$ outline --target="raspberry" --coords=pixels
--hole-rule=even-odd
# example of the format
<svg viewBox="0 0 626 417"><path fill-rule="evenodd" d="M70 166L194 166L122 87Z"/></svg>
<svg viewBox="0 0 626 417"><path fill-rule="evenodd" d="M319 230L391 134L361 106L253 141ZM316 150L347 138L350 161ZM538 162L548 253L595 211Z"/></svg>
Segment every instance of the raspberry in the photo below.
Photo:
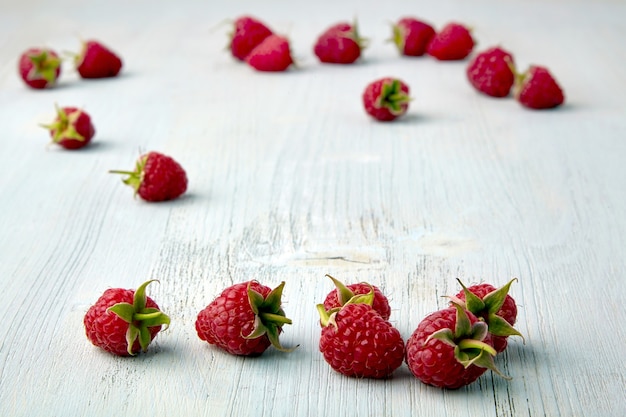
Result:
<svg viewBox="0 0 626 417"><path fill-rule="evenodd" d="M322 305L318 306L323 327L319 345L319 349L327 363L336 371L344 375L359 378L387 378L402 364L404 357L404 343L400 334L388 321L384 319L368 304L356 304L348 303L329 316Z"/></svg>
<svg viewBox="0 0 626 417"><path fill-rule="evenodd" d="M508 96L515 79L513 55L499 47L493 47L476 55L469 64L466 70L467 77L471 84L475 88L480 92L493 97L504 97Z"/></svg>
<svg viewBox="0 0 626 417"><path fill-rule="evenodd" d="M26 85L34 89L40 89L49 88L55 86L61 72L61 60L56 52L47 48L31 48L24 52L20 57L18 67L20 76Z"/></svg>
<svg viewBox="0 0 626 417"><path fill-rule="evenodd" d="M228 287L214 300L198 314L195 326L199 338L222 349L230 354L245 356L259 356L271 345L282 351L290 351L281 346L279 339L283 324L291 324L291 320L286 318L281 306L281 299L284 282L273 290L255 281L249 281Z"/></svg>
<svg viewBox="0 0 626 417"><path fill-rule="evenodd" d="M408 340L406 346L406 362L412 374L426 384L444 388L456 389L471 383L483 374L487 369L491 369L498 373L493 360L496 352L492 345L486 324L481 322L471 313L467 312L457 303L452 307L432 313L423 319Z"/></svg>
<svg viewBox="0 0 626 417"><path fill-rule="evenodd" d="M113 77L118 75L123 65L120 57L110 49L97 40L88 40L83 43L83 47L81 53L75 57L75 63L77 71L82 79L93 79Z"/></svg>
<svg viewBox="0 0 626 417"><path fill-rule="evenodd" d="M188 182L186 174L182 166L169 156L156 152L148 152L140 157L136 163L136 167L134 171L111 170L110 173L123 174L128 176L122 182L132 187L139 196L146 201L155 202L176 199L186 191Z"/></svg>
<svg viewBox="0 0 626 417"><path fill-rule="evenodd" d="M435 35L435 30L431 25L415 18L410 17L406 17L399 20L393 27L393 41L397 47L401 55L408 56L420 56L424 55L430 42Z"/></svg>
<svg viewBox="0 0 626 417"><path fill-rule="evenodd" d="M116 355L123 356L133 355L141 350L146 351L150 343L161 329L163 325L169 325L170 321L169 317L160 311L158 306L151 298L146 296L146 288L153 280L144 283L136 290L130 290L119 288L111 288L106 290L94 305L90 307L84 317L84 324L87 337L94 345Z"/></svg>
<svg viewBox="0 0 626 417"><path fill-rule="evenodd" d="M327 29L319 36L314 45L314 53L322 63L339 64L352 64L361 56L361 52L365 47L366 41L358 35L357 23L351 24L346 22L342 22L331 26Z"/></svg>
<svg viewBox="0 0 626 417"><path fill-rule="evenodd" d="M371 116L380 121L391 121L403 115L407 112L410 100L408 85L399 79L391 77L386 77L372 82L368 84L362 96L363 105L367 113Z"/></svg>
<svg viewBox="0 0 626 417"><path fill-rule="evenodd" d="M91 121L90 115L83 110L73 107L60 107L56 106L57 115L54 121L49 124L42 124L41 126L49 130L52 141L66 149L72 150L81 148L89 144L95 134L95 129Z"/></svg>
<svg viewBox="0 0 626 417"><path fill-rule="evenodd" d="M540 66L532 65L525 73L518 75L515 84L514 91L514 95L517 101L523 106L532 109L548 109L560 106L564 102L565 98L561 88L548 69Z"/></svg>
<svg viewBox="0 0 626 417"><path fill-rule="evenodd" d="M474 41L469 30L464 25L457 23L449 23L439 32L433 37L427 48L427 53L439 60L461 60L466 58L471 52L474 46Z"/></svg>
<svg viewBox="0 0 626 417"><path fill-rule="evenodd" d="M244 61L248 54L266 38L272 34L272 32L262 21L250 16L243 16L236 19L234 23L234 29L231 36L230 45L231 54L238 60Z"/></svg>
<svg viewBox="0 0 626 417"><path fill-rule="evenodd" d="M293 64L293 59L291 55L289 42L287 38L277 35L270 35L252 50L246 58L246 62L253 68L258 71L271 72L280 72L284 71Z"/></svg>

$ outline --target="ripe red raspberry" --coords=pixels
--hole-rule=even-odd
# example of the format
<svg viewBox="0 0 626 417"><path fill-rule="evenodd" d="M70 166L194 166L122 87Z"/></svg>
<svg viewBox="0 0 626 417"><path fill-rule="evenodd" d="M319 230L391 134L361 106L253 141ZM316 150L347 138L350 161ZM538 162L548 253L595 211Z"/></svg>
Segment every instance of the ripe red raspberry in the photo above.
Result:
<svg viewBox="0 0 626 417"><path fill-rule="evenodd" d="M61 107L56 106L57 115L54 121L49 124L40 125L49 130L53 142L67 149L73 150L81 148L89 144L95 133L95 129L91 121L90 115L83 110L73 107Z"/></svg>
<svg viewBox="0 0 626 417"><path fill-rule="evenodd" d="M436 33L433 27L427 23L412 17L406 17L399 20L393 27L393 41L397 47L401 55L408 56L421 56L425 54L428 45Z"/></svg>
<svg viewBox="0 0 626 417"><path fill-rule="evenodd" d="M500 288L496 288L492 285L487 283L483 283L467 287L459 280L458 280L463 288L455 297L450 297L453 301L462 305L469 311L484 321L488 326L488 330L492 337L493 346L498 353L506 349L508 336L513 335L523 336L517 330L513 328L517 318L517 307L514 299L508 293L511 285L515 278Z"/></svg>
<svg viewBox="0 0 626 417"><path fill-rule="evenodd" d="M259 356L271 345L282 351L289 351L281 346L279 339L283 324L292 324L290 319L286 318L281 306L282 291L285 283L283 282L273 290L255 281L249 281L226 288L220 295L198 314L195 326L199 338L224 350L232 355L253 356Z"/></svg>
<svg viewBox="0 0 626 417"><path fill-rule="evenodd" d="M146 296L146 287L155 280L150 280L141 285L137 290L132 290L117 288L107 289L93 306L89 308L84 318L84 324L87 337L94 345L114 354L121 356L133 355L141 350L145 352L151 342L164 325L169 325L170 321L169 317L159 310L159 306L150 298Z"/></svg>
<svg viewBox="0 0 626 417"><path fill-rule="evenodd" d="M363 104L366 112L377 120L382 121L391 121L403 115L407 112L410 100L409 93L409 86L399 79L390 77L386 77L372 82L368 84L362 95Z"/></svg>
<svg viewBox="0 0 626 417"><path fill-rule="evenodd" d="M323 303L324 308L328 311L341 307L347 303L356 295L365 295L373 291L374 299L371 307L380 314L383 319L388 320L390 316L391 312L390 306L387 298L378 287L363 282L359 283L351 284L347 286L333 277L327 274L326 276L332 280L336 288L327 294Z"/></svg>
<svg viewBox="0 0 626 417"><path fill-rule="evenodd" d="M88 40L83 43L81 52L75 58L75 65L78 73L84 79L92 79L114 77L118 75L123 65L121 58L117 54L97 40Z"/></svg>
<svg viewBox="0 0 626 417"><path fill-rule="evenodd" d="M473 87L474 87L480 92L493 97L504 97L508 96L515 79L513 56L507 51L499 47L492 47L476 55L469 64L466 70L467 77Z"/></svg>
<svg viewBox="0 0 626 417"><path fill-rule="evenodd" d="M18 67L21 79L30 87L36 89L42 89L52 87L56 84L61 72L61 61L57 53L50 49L46 48L31 48L24 52L20 57Z"/></svg>
<svg viewBox="0 0 626 417"><path fill-rule="evenodd" d="M336 371L347 376L361 378L387 378L402 364L404 357L404 343L399 331L383 318L369 304L356 304L348 303L329 316L322 304L318 306L322 323L322 328L319 349L327 363Z"/></svg>
<svg viewBox="0 0 626 417"><path fill-rule="evenodd" d="M518 76L515 83L514 91L514 95L517 101L525 107L533 109L547 109L559 106L564 102L565 98L562 89L547 68L533 65L524 73Z"/></svg>
<svg viewBox="0 0 626 417"><path fill-rule="evenodd" d="M427 53L439 60L461 60L466 58L471 52L474 46L474 41L469 30L464 25L457 23L449 23L439 32L433 37L427 48Z"/></svg>
<svg viewBox="0 0 626 417"><path fill-rule="evenodd" d="M319 36L314 45L313 49L314 53L322 63L343 64L352 64L360 57L362 51L366 45L366 41L359 36L357 25L356 23L352 24L344 22L340 22L328 28Z"/></svg>
<svg viewBox="0 0 626 417"><path fill-rule="evenodd" d="M493 361L496 352L492 346L486 324L478 321L476 317L459 306L449 308L432 313L422 320L407 342L406 347L406 362L411 372L424 383L443 388L456 389L471 383L484 373L488 368L499 373Z"/></svg>
<svg viewBox="0 0 626 417"><path fill-rule="evenodd" d="M267 37L258 45L252 50L246 58L246 62L253 68L258 71L269 72L280 72L284 71L293 64L293 59L291 55L289 42L287 38L274 34Z"/></svg>
<svg viewBox="0 0 626 417"><path fill-rule="evenodd" d="M139 157L137 162L135 171L128 171L112 170L108 172L129 175L122 181L126 184L132 187L141 198L147 201L156 202L176 199L186 191L188 183L186 173L179 163L170 157L157 152L149 152Z"/></svg>
<svg viewBox="0 0 626 417"><path fill-rule="evenodd" d="M265 39L272 34L272 30L261 21L251 16L243 16L236 19L234 23L234 27L229 46L233 57L239 60L244 61L251 51Z"/></svg>

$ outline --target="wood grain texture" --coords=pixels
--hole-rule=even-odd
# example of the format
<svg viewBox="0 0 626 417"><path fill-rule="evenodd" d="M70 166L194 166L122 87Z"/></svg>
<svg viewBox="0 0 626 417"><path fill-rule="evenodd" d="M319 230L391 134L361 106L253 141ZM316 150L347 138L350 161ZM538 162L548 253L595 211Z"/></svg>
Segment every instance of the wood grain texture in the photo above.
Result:
<svg viewBox="0 0 626 417"><path fill-rule="evenodd" d="M234 2L210 5L206 2L0 1L0 215L0 324L0 416L307 416L620 416L626 414L625 304L626 186L626 100L625 4L620 1L530 1L525 3L392 1L381 11L379 2ZM423 385L403 365L389 381L348 379L330 370L317 350L319 331L315 307L332 287L326 272L346 281L368 281L382 288L392 300L392 321L406 339L424 316L447 303L440 297L458 291L457 276L468 283L484 281L500 284L518 276L512 290L520 309L518 326L526 343L514 339L496 364L514 378L510 382L489 373L467 388L449 392ZM401 59L390 44L388 22L404 14L420 15L439 27L453 19L471 24L481 49L498 43L513 51L521 69L533 62L549 66L565 89L568 104L552 112L524 111L513 99L491 100L474 93L464 76L465 62L440 63L430 59ZM227 285L254 278L272 287L285 280L285 310L295 323L284 330L283 345L300 347L288 355L272 350L255 359L232 357L201 342L194 332L195 315ZM131 359L115 358L95 348L85 339L82 318L88 308L108 286L134 288L149 278L159 279L149 293L172 318L172 326L157 337L149 352ZM120 79L82 82L67 64L58 89L40 92L27 90L16 75L16 58L32 44L77 51L80 38L100 38L125 59ZM214 29L220 21L246 13L257 15L290 37L299 68L284 74L258 74L232 60L224 51L226 27ZM140 151L157 150L171 155L186 168L191 185L185 198L164 204L143 203L106 170L131 167ZM362 62L350 68L318 65L310 49L317 34L329 24L356 16L363 34L372 40ZM412 88L410 115L390 125L371 122L361 108L360 95L367 82L386 75L402 77ZM55 104L83 106L93 117L97 131L93 146L77 153L46 146L47 134L36 124L50 121Z"/></svg>

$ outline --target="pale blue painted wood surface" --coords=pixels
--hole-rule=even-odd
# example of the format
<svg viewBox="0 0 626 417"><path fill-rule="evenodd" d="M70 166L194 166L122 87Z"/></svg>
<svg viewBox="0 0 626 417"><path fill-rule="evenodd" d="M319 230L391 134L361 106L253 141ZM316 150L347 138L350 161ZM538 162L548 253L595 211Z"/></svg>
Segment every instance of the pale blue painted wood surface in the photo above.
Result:
<svg viewBox="0 0 626 417"><path fill-rule="evenodd" d="M390 1L384 9L376 2L233 2L220 6L201 2L98 1L0 2L0 281L0 416L353 416L625 416L625 292L626 174L626 62L625 2ZM355 380L333 373L316 350L319 333L315 306L331 288L326 272L346 281L366 280L383 288L391 296L393 322L406 339L424 316L447 302L439 296L457 292L456 278L502 284L512 277L520 278L511 290L520 307L518 328L526 335L526 345L515 339L497 364L514 379L507 381L487 374L465 390L444 391L420 384L403 365L388 381ZM565 89L568 105L551 112L527 112L511 99L493 100L475 94L463 76L466 63L439 63L429 59L400 59L387 39L389 22L407 13L423 17L439 27L451 19L471 24L482 49L498 43L513 51L521 68L532 62L549 66ZM301 346L289 355L270 350L259 359L232 358L198 340L194 328L195 315L227 285L253 278L272 286L285 279L285 310L295 323L284 331L283 344ZM108 286L134 287L152 277L160 280L150 294L173 319L171 328L158 336L149 353L130 359L115 358L94 348L85 338L81 320L87 308ZM16 56L30 45L46 45L61 50L77 50L80 38L99 38L123 55L126 64L120 79L84 82L66 65L60 88L42 92L28 91L16 76ZM226 26L214 29L221 20L252 12L289 37L300 68L285 74L258 74L230 59L224 51ZM184 165L191 181L188 195L176 202L150 205L137 200L107 169L130 167L141 149L168 152ZM351 67L320 66L311 53L312 42L325 25L356 16L371 43L361 64ZM366 83L387 74L402 77L412 86L411 115L395 124L377 124L365 118L359 96ZM47 134L36 125L50 120L54 104L83 106L92 114L98 131L92 148L73 153L46 146Z"/></svg>

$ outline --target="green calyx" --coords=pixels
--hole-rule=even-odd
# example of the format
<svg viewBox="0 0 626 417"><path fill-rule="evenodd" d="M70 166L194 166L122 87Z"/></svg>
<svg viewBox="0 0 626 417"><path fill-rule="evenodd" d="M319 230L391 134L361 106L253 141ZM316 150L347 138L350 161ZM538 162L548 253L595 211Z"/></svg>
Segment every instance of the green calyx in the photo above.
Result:
<svg viewBox="0 0 626 417"><path fill-rule="evenodd" d="M457 280L463 288L465 298L465 302L460 302L464 307L478 317L484 320L488 327L488 332L496 336L501 336L505 337L515 335L523 338L522 334L503 318L497 314L504 304L512 283L518 279L514 278L504 285L481 298L474 294L458 279Z"/></svg>
<svg viewBox="0 0 626 417"><path fill-rule="evenodd" d="M389 40L391 41L396 45L400 53L404 52L405 42L405 36L403 28L398 25L392 25L392 38Z"/></svg>
<svg viewBox="0 0 626 417"><path fill-rule="evenodd" d="M29 58L33 65L32 69L28 76L28 78L32 80L37 79L43 79L50 83L55 83L57 75L56 72L61 64L61 60L53 55L48 53L45 49L38 54L29 55Z"/></svg>
<svg viewBox="0 0 626 417"><path fill-rule="evenodd" d="M523 72L519 72L513 62L509 59L507 59L507 64L514 75L513 94L516 98L520 94L526 81L528 77L528 71Z"/></svg>
<svg viewBox="0 0 626 417"><path fill-rule="evenodd" d="M85 141L85 137L76 130L76 122L82 114L82 110L76 110L69 114L62 108L55 104L57 115L56 119L51 124L41 124L40 126L49 130L52 132L52 139L55 144L63 140L71 139L78 141Z"/></svg>
<svg viewBox="0 0 626 417"><path fill-rule="evenodd" d="M115 170L110 170L109 173L127 175L127 177L122 180L125 184L131 186L134 190L136 195L140 187L144 177L144 169L148 158L148 154L142 156L136 161L135 171Z"/></svg>
<svg viewBox="0 0 626 417"><path fill-rule="evenodd" d="M374 291L370 284L370 291L365 294L354 294L343 284L329 275L327 273L327 276L333 280L337 286L338 292L341 294L340 286L345 288L344 296L349 293L353 295L344 302L340 299L341 306L333 308L327 311L323 304L318 304L316 307L320 316L320 322L323 328L331 325L337 328L337 324L335 320L337 314L344 306L352 304L366 304L372 307L374 299Z"/></svg>
<svg viewBox="0 0 626 417"><path fill-rule="evenodd" d="M376 102L376 107L381 108L388 108L391 113L398 116L404 113L403 105L411 101L410 97L406 93L402 91L402 86L400 80L392 79L392 80L383 82L381 93Z"/></svg>
<svg viewBox="0 0 626 417"><path fill-rule="evenodd" d="M86 41L81 41L81 49L80 53L72 55L75 67L79 67L83 62L87 53L87 48L88 46Z"/></svg>
<svg viewBox="0 0 626 417"><path fill-rule="evenodd" d="M368 45L369 44L369 40L365 38L360 37L357 20L355 19L352 25L352 29L350 32L350 38L355 41L361 50L365 49Z"/></svg>
<svg viewBox="0 0 626 417"><path fill-rule="evenodd" d="M340 281L328 274L324 275L331 279L336 287L339 304L342 306L344 305L351 299L355 296L354 292L350 290L347 286Z"/></svg>
<svg viewBox="0 0 626 417"><path fill-rule="evenodd" d="M252 331L249 335L244 336L245 339L254 339L266 335L272 345L279 350L285 352L293 351L297 346L293 348L285 348L280 344L279 337L280 330L284 324L292 324L292 320L286 317L281 305L282 292L285 284L284 281L265 297L258 292L252 289L249 283L247 291L250 306L255 315L254 327Z"/></svg>
<svg viewBox="0 0 626 417"><path fill-rule="evenodd" d="M466 368L472 365L484 368L490 369L504 378L509 379L509 377L505 376L499 371L494 362L494 358L497 352L493 347L484 341L488 333L487 326L484 322L480 321L472 324L463 306L453 302L452 304L456 309L456 322L454 330L447 328L442 329L433 333L426 339L425 343L427 343L432 339L436 339L454 348L454 355L457 361Z"/></svg>
<svg viewBox="0 0 626 417"><path fill-rule="evenodd" d="M138 339L142 351L146 351L151 341L151 336L149 328L163 325L169 326L171 318L157 308L150 308L146 307L147 296L146 295L146 287L155 280L149 280L136 289L134 295L132 304L124 302L118 303L108 308L107 311L115 314L130 325L126 333L127 349L129 355L134 355L132 348L136 340Z"/></svg>

